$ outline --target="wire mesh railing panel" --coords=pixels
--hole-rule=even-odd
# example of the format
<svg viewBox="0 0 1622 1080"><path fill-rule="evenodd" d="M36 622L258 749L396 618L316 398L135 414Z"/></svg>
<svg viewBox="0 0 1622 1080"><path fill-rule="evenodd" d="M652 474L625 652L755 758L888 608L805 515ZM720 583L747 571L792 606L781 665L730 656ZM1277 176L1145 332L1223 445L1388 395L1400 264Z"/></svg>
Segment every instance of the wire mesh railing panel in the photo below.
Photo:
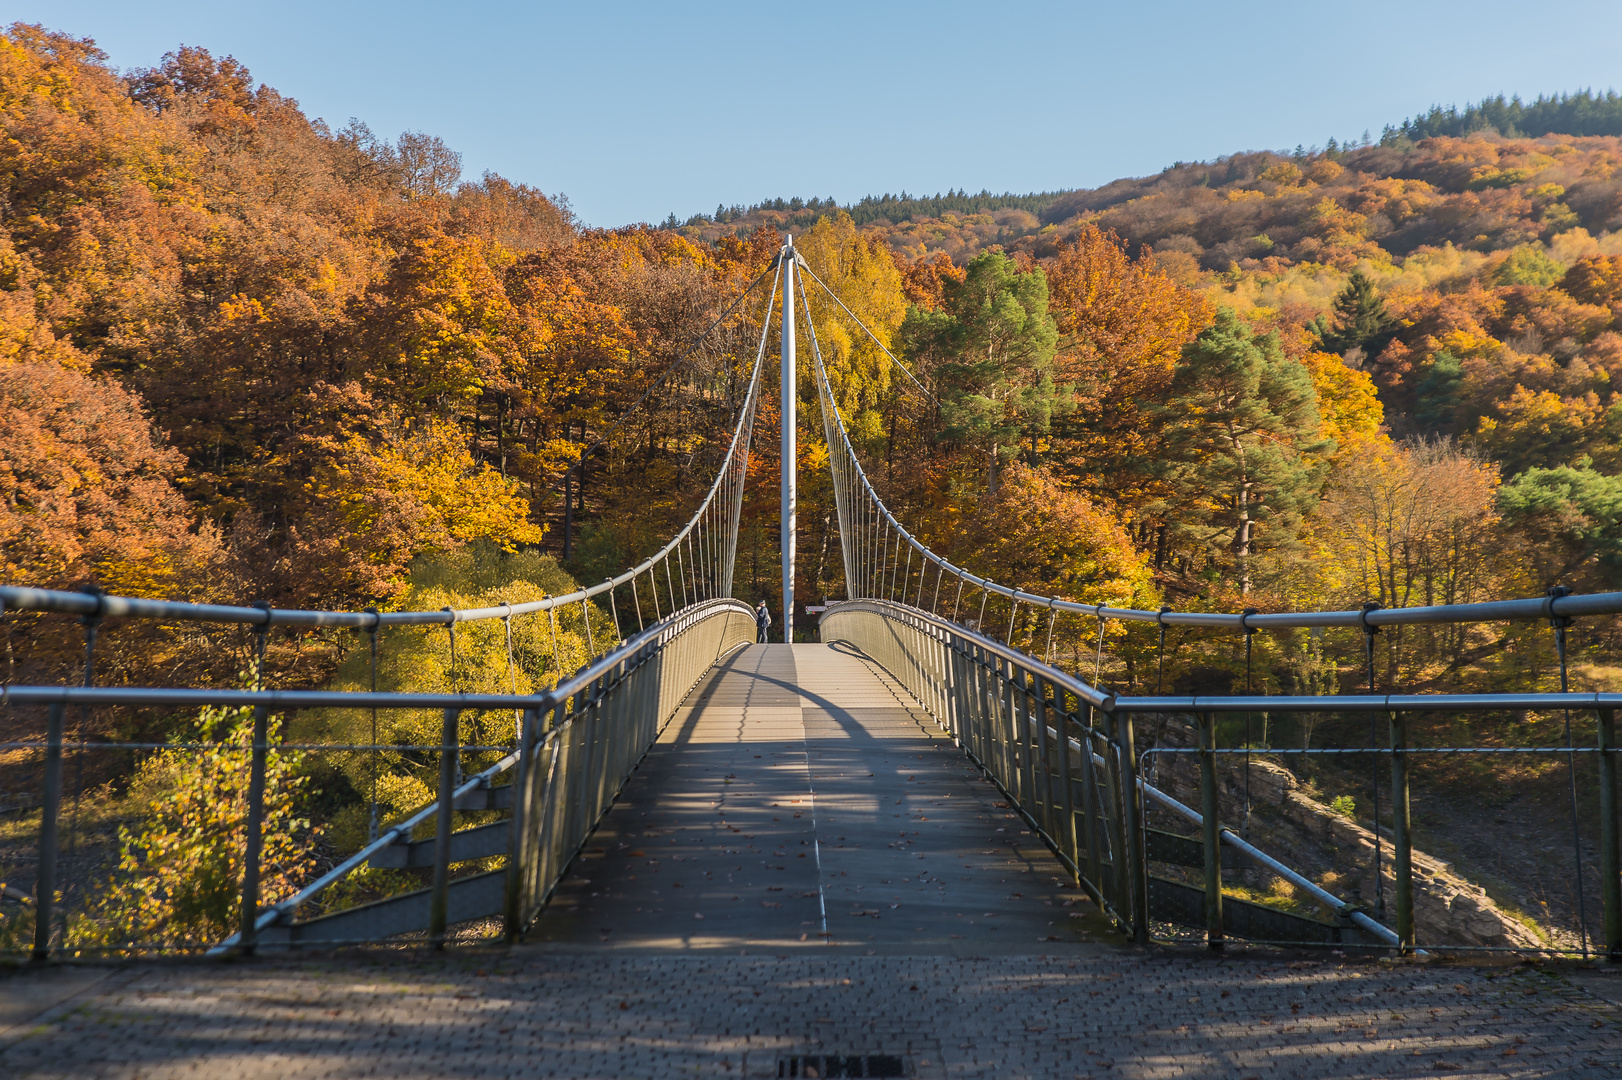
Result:
<svg viewBox="0 0 1622 1080"><path fill-rule="evenodd" d="M689 689L725 654L754 640L753 612L738 600L709 600L687 607L540 695L490 695L12 687L11 705L47 713L45 738L11 745L7 784L32 794L0 822L0 867L6 874L0 950L46 956L342 945L405 936L439 943L454 924L485 919L487 936L513 936L526 926ZM334 853L330 830L345 825L343 813L304 817L320 802L317 781L342 777L322 760L379 750L413 757L420 785L436 795L345 855ZM165 700L203 706L204 723L193 740L168 744L86 744L65 738L63 715L84 702L141 707ZM333 745L284 741L284 717L373 705L431 710L441 732L435 744ZM76 807L64 795L64 766L80 754L138 753L135 786L151 809L131 814L115 806ZM480 718L496 719L504 741L490 744ZM514 708L523 716L521 733L510 728ZM350 812L349 831L364 827L364 819Z"/></svg>
<svg viewBox="0 0 1622 1080"><path fill-rule="evenodd" d="M1415 827L1413 777L1425 762L1531 762L1564 778L1567 761L1582 763L1571 774L1588 827L1586 851L1599 870L1592 939L1607 955L1622 956L1622 817L1615 718L1622 694L1348 695L1178 698L1114 696L997 641L915 608L881 599L833 604L822 618L822 638L853 644L907 687L987 774L1093 896L1135 938L1180 937L1179 926L1205 931L1199 939L1218 948L1230 937L1263 944L1419 950L1587 953L1585 934L1573 933L1567 942L1496 902L1446 862L1419 850L1416 835L1446 844L1446 833L1423 833ZM1488 717L1516 710L1544 710L1553 733L1564 710L1594 716L1591 744L1499 747L1424 745L1414 737L1415 716ZM1245 710L1269 709L1274 723L1302 714L1360 719L1374 712L1390 731L1382 746L1279 749L1228 742ZM1386 817L1365 828L1347 808L1320 806L1279 761L1334 760L1374 756L1384 774ZM1263 852L1262 842L1283 845L1285 859ZM1352 901L1333 889L1351 880ZM1136 745L1153 728L1152 746ZM1264 822L1263 804L1276 811Z"/></svg>

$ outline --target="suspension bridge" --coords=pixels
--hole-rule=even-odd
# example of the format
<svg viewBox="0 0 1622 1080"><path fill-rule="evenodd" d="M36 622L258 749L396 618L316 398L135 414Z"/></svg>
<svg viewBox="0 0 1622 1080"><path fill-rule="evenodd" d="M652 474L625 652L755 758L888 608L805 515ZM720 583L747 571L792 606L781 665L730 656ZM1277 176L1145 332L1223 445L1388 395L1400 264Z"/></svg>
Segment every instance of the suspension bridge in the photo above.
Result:
<svg viewBox="0 0 1622 1080"><path fill-rule="evenodd" d="M777 317L781 415L781 643L758 642L754 610L731 595L755 417L767 386L770 317L764 321L742 405L716 476L688 523L642 564L569 595L475 610L330 612L194 604L0 586L4 611L56 612L84 620L90 657L97 627L117 618L242 625L263 639L273 627L385 629L541 618L555 635L558 616L578 608L592 658L550 688L532 695L95 686L89 658L83 686L6 686L4 707L40 711L44 736L7 745L41 761L36 862L19 896L33 911L33 959L85 954L68 939L60 862L64 759L113 744L69 740L69 709L226 706L254 710L239 929L218 941L130 940L121 950L240 957L395 942L443 949L483 926L509 944L563 950L588 980L590 957L692 954L885 957L1021 955L1096 958L1099 950L1181 941L1219 952L1237 942L1345 955L1419 956L1515 947L1423 938L1416 913L1429 895L1413 851L1408 768L1417 755L1486 749L1410 745L1410 715L1535 709L1568 716L1565 745L1531 748L1569 764L1577 898L1598 897L1569 952L1622 960L1622 876L1615 712L1622 694L1407 695L1374 691L1372 639L1385 626L1513 620L1547 621L1561 646L1572 619L1622 612L1622 594L1548 596L1475 605L1325 612L1223 614L1119 609L1021 591L974 574L935 553L890 512L863 468L837 405L807 293L815 287L861 324L789 243L757 281ZM442 718L438 755L437 796L283 896L262 889L267 761L286 749L268 737L272 713L336 708L430 710ZM1374 896L1341 896L1239 827L1223 769L1248 769L1253 747L1217 745L1218 717L1255 712L1369 715L1377 822L1365 855ZM1136 696L1116 693L1054 663L1053 626L1060 615L1127 623L1187 626L1251 634L1288 628L1345 628L1370 642L1369 693L1348 695ZM803 326L827 445L847 595L821 612L818 643L794 643L799 342ZM843 1040L869 1047L844 1063L808 1050L840 1042L807 1036L772 1043L771 1075L922 1075L952 1058L949 1033L898 1056L873 1049L912 1039L874 1029ZM427 886L352 907L330 900L361 867L420 870ZM1245 869L1288 883L1302 901L1287 908L1236 896L1222 882ZM470 746L461 719L472 713L512 717L509 741ZM1221 977L1204 974L1166 1017L1201 999L1220 1013ZM1116 953L1098 979L1137 969L1177 982L1141 953ZM587 610L606 608L624 640L595 641ZM1191 744L1150 738L1168 715L1185 720ZM1597 717L1595 743L1572 743L1571 713ZM1158 783L1180 765L1195 799ZM1578 790L1578 760L1597 765L1598 787ZM625 1013L635 992L611 991ZM726 978L750 979L744 960ZM748 1046L730 1052L745 1070Z"/></svg>

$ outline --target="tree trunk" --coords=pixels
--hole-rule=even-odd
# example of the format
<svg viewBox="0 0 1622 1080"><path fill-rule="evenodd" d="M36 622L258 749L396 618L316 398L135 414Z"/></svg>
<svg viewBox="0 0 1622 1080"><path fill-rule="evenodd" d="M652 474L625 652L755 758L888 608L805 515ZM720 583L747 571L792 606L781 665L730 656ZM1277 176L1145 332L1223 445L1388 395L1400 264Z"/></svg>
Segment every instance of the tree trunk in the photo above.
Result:
<svg viewBox="0 0 1622 1080"><path fill-rule="evenodd" d="M496 447L500 474L503 480L507 479L506 466L506 454L504 438L505 418L505 395L498 395L496 405Z"/></svg>
<svg viewBox="0 0 1622 1080"><path fill-rule="evenodd" d="M1252 520L1250 516L1249 481L1244 447L1238 436L1233 434L1232 441L1240 463L1240 480L1236 498L1236 522L1232 553L1242 596L1248 596L1251 584L1249 563Z"/></svg>

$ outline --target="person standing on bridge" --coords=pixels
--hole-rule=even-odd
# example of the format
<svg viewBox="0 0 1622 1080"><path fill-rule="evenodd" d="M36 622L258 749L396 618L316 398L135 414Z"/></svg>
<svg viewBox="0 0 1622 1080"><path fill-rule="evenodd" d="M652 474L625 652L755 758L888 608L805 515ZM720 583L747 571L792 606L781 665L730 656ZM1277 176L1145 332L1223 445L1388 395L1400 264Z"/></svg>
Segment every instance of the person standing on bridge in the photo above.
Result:
<svg viewBox="0 0 1622 1080"><path fill-rule="evenodd" d="M755 618L757 629L757 643L767 643L769 629L772 624L772 618L766 601L762 599L755 609Z"/></svg>

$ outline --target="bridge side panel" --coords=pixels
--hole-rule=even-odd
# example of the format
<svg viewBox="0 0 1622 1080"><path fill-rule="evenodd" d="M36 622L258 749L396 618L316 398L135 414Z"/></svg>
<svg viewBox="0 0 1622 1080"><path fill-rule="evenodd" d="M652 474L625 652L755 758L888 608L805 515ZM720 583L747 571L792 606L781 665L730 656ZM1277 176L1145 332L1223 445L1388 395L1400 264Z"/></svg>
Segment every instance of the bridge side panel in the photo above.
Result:
<svg viewBox="0 0 1622 1080"><path fill-rule="evenodd" d="M514 939L535 920L571 864L687 694L719 660L756 639L753 615L742 603L723 601L680 614L657 640L649 643L548 715L526 751L524 764L525 812L513 820L522 831L512 848L521 854L509 870L516 895L508 907L508 936Z"/></svg>
<svg viewBox="0 0 1622 1080"><path fill-rule="evenodd" d="M1020 811L1084 888L1125 924L1129 921L1128 875L1117 873L1116 851L1126 850L1119 801L1122 785L1112 765L1116 755L1107 733L1091 727L1094 710L1045 683L1040 677L925 619L907 619L902 609L881 613L859 602L831 609L821 623L823 640L849 642L898 680L1004 792L1010 806Z"/></svg>

